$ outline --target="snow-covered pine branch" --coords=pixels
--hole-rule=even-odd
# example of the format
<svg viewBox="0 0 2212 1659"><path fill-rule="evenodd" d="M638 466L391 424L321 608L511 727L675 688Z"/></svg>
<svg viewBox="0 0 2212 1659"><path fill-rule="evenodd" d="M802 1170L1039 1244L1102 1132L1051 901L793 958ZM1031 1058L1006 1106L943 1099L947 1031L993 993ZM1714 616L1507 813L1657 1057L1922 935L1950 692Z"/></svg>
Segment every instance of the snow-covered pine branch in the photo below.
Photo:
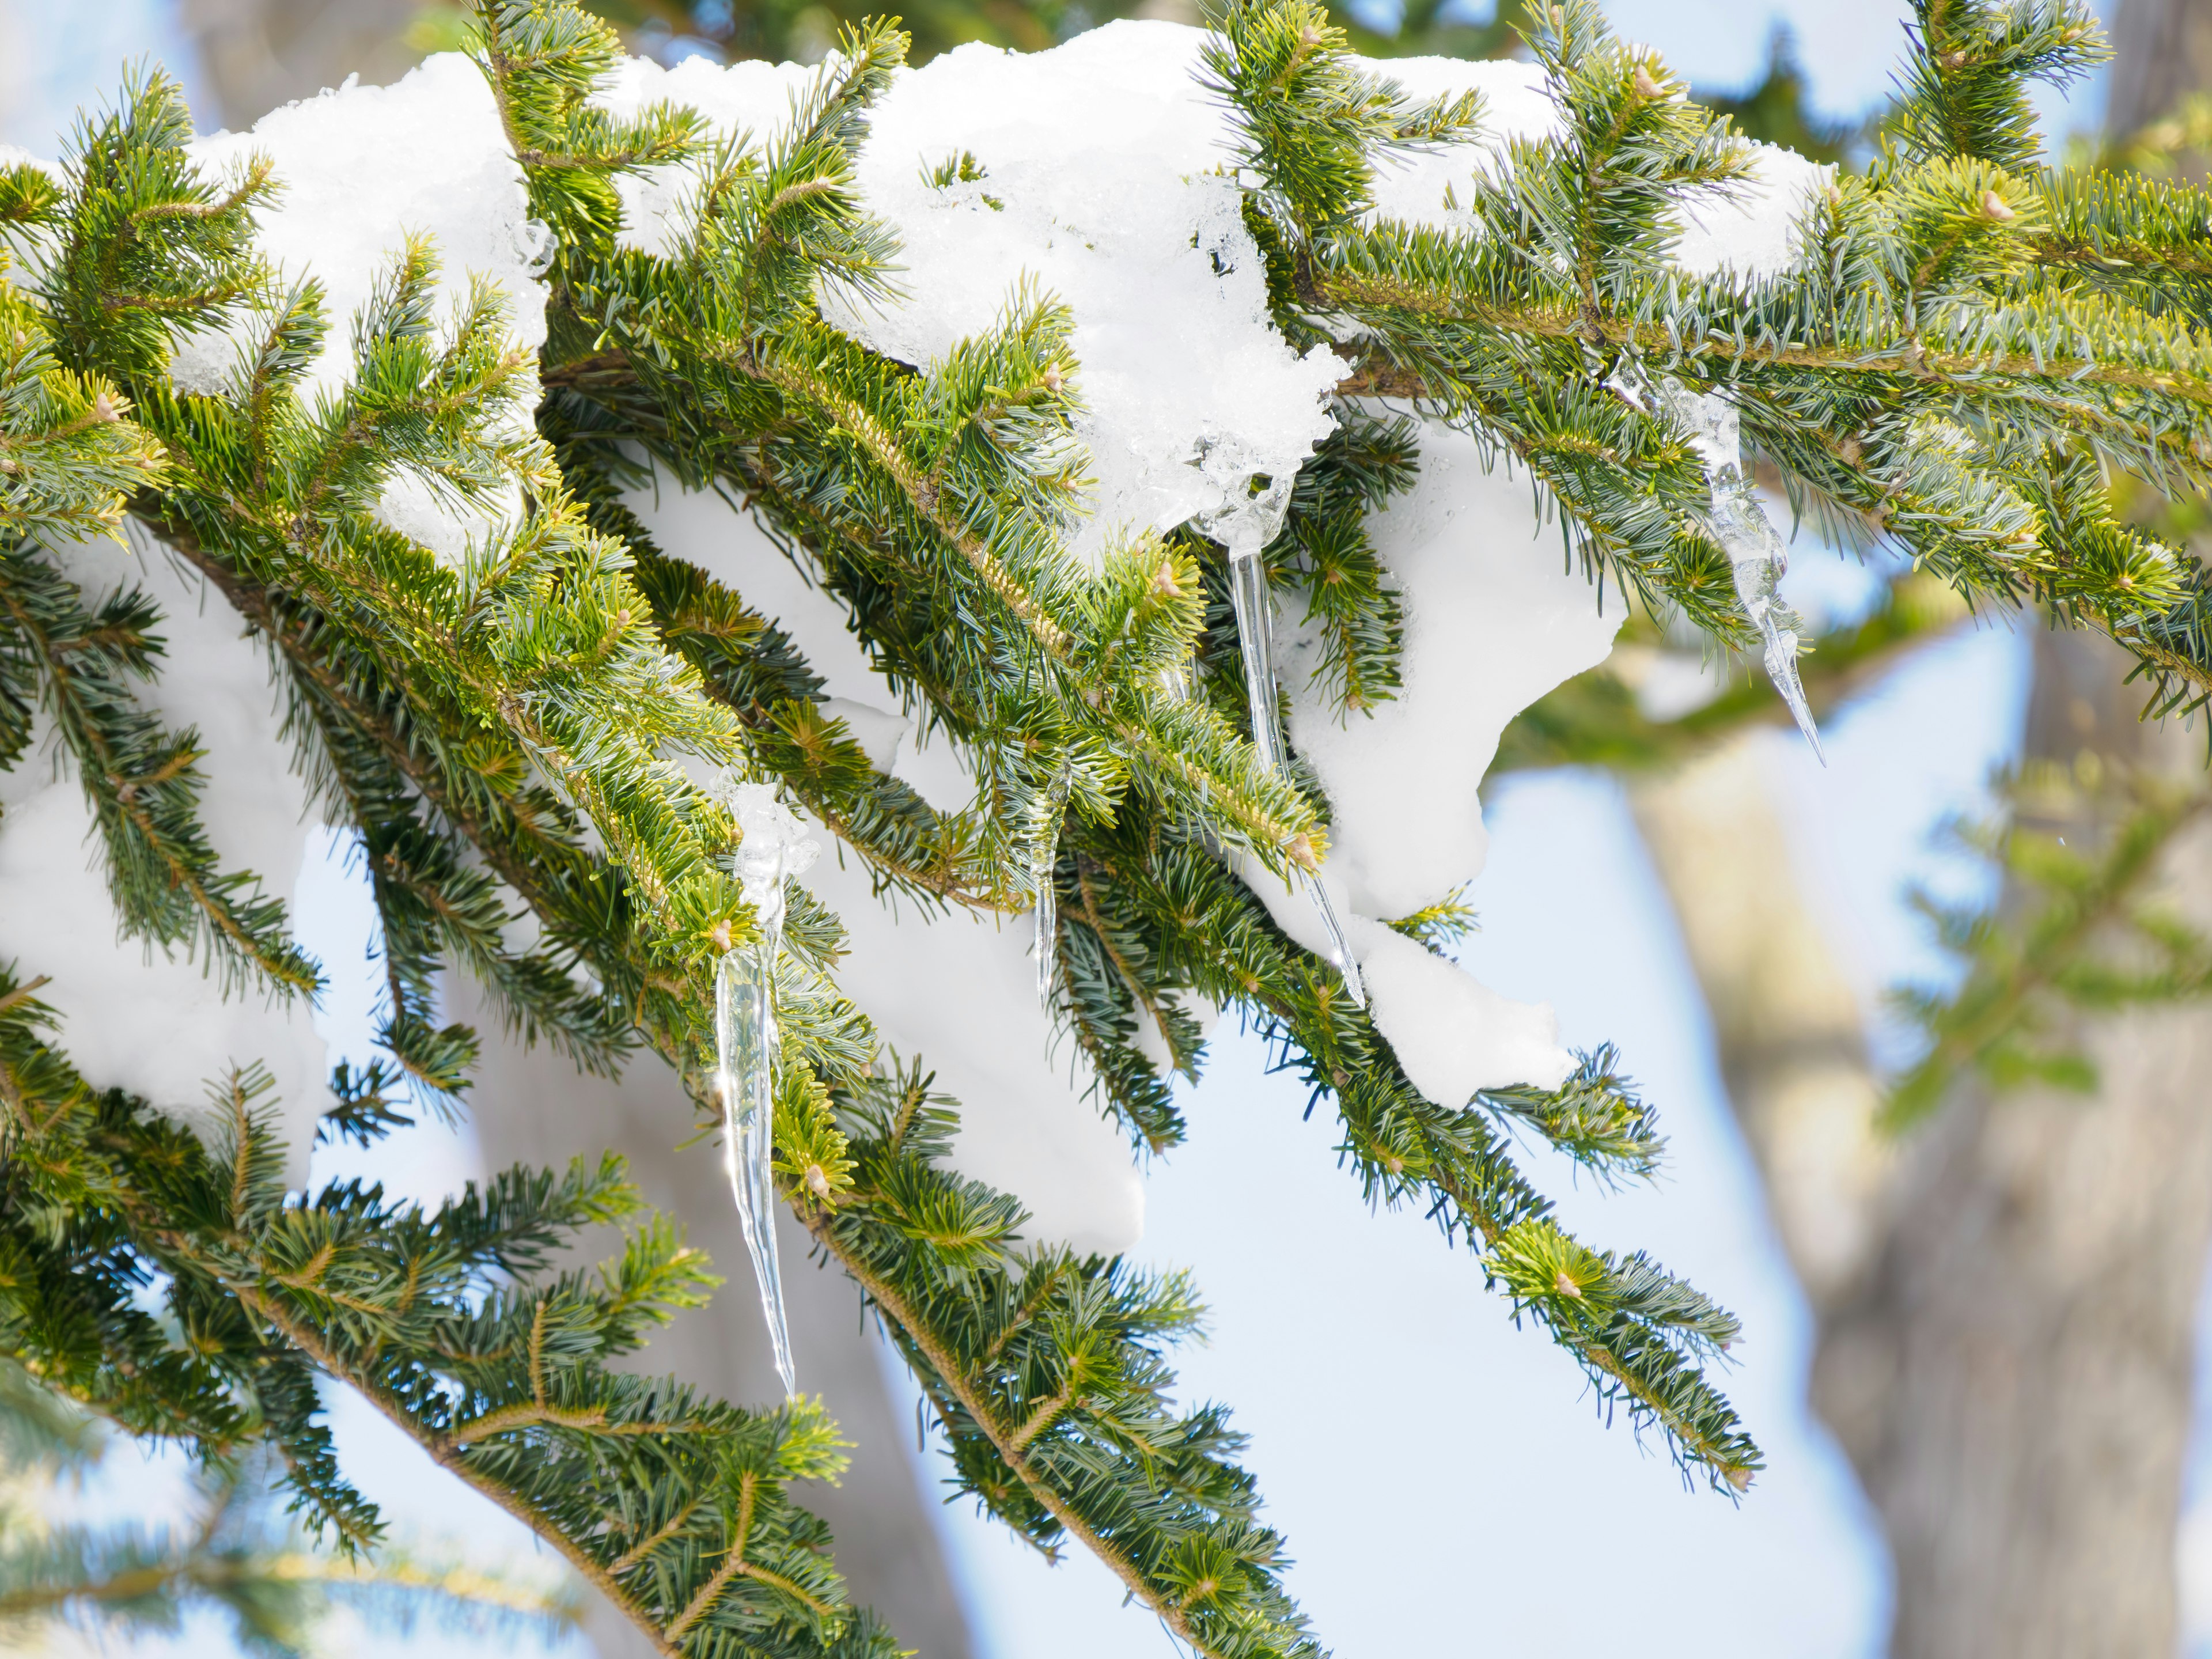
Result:
<svg viewBox="0 0 2212 1659"><path fill-rule="evenodd" d="M276 111L248 134L192 141L173 87L139 84L53 164L7 157L0 210L12 247L0 664L0 1064L6 1066L8 1340L45 1377L146 1431L276 1443L316 1516L358 1547L377 1530L313 1419L313 1371L356 1386L453 1470L526 1519L671 1653L738 1631L781 1653L878 1650L781 1486L833 1458L807 1407L749 1414L605 1370L652 1319L696 1300L698 1264L653 1222L604 1279L529 1277L565 1231L635 1212L614 1172L513 1173L421 1224L348 1187L295 1197L315 1130L383 1133L401 1096L449 1097L526 1039L598 1066L673 1066L702 1120L763 1159L730 1174L754 1229L780 1196L861 1286L930 1396L969 1488L1027 1536L1089 1547L1198 1652L1313 1652L1221 1414L1170 1413L1162 1348L1196 1317L1188 1286L1131 1269L1142 1197L1123 1139L1170 1150L1210 1023L1228 1009L1265 1029L1340 1114L1349 1164L1371 1198L1420 1203L1687 1468L1741 1490L1759 1457L1701 1370L1735 1322L1644 1257L1597 1254L1561 1233L1510 1155L1516 1127L1604 1170L1648 1171L1660 1141L1608 1050L1568 1052L1549 1009L1499 998L1431 948L1485 857L1478 789L1510 720L1608 652L1631 596L1765 652L1786 692L1799 648L1749 457L1780 463L1791 491L1894 536L1972 597L2035 594L2136 646L2176 701L2208 684L2196 567L2113 522L2096 463L2194 483L2212 454L2196 326L2075 251L2133 228L2136 265L2199 258L2183 214L2020 173L2020 82L2091 50L2072 9L1948 5L1908 142L1863 180L1738 142L1579 0L1541 10L1531 64L1413 61L1383 83L1299 0L1231 8L1217 33L1120 22L1033 57L969 47L908 71L900 35L871 26L817 69L623 60L605 27L554 0L492 0L474 53ZM389 1072L332 1085L276 902L318 819L361 834L390 963ZM831 853L806 870L768 856L745 783L775 789ZM131 1301L142 1260L218 1333L179 1353ZM441 963L480 980L506 1031L435 1026ZM100 667L103 720L71 736L72 653ZM95 1265L57 1249L54 1218L119 1242ZM65 1303L112 1334L62 1342Z"/></svg>

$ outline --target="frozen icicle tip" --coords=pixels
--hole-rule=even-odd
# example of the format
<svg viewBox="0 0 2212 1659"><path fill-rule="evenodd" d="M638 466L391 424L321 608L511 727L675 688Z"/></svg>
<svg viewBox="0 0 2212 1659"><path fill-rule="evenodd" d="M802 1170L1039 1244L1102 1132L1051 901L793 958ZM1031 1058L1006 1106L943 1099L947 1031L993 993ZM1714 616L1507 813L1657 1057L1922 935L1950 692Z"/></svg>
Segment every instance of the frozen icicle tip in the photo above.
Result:
<svg viewBox="0 0 2212 1659"><path fill-rule="evenodd" d="M1793 714L1796 716L1801 731L1808 741L1818 762L1825 768L1826 763L1824 750L1817 728L1808 711L1799 706L1793 706Z"/></svg>
<svg viewBox="0 0 2212 1659"><path fill-rule="evenodd" d="M1056 892L1048 874L1040 887L1035 912L1035 930L1033 949L1036 962L1036 982L1040 1007L1050 1009L1053 963L1057 933Z"/></svg>
<svg viewBox="0 0 2212 1659"><path fill-rule="evenodd" d="M1368 1004L1362 975L1357 962L1347 956L1338 963L1340 975L1355 1007L1364 1012Z"/></svg>
<svg viewBox="0 0 2212 1659"><path fill-rule="evenodd" d="M1358 965L1323 884L1316 874L1301 869L1298 878L1329 938L1328 955L1355 1006L1364 1011L1368 1004Z"/></svg>
<svg viewBox="0 0 2212 1659"><path fill-rule="evenodd" d="M1817 759L1825 767L1826 758L1815 722L1804 693L1793 657L1778 665L1771 653L1767 664L1770 678L1789 708L1798 727L1810 745Z"/></svg>

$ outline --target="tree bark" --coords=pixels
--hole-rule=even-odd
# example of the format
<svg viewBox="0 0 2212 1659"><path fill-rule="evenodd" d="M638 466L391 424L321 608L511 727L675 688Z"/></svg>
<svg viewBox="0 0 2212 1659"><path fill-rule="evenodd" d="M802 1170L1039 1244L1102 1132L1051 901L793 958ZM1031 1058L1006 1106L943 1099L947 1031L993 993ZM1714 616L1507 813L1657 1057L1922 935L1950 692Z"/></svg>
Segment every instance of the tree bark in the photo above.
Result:
<svg viewBox="0 0 2212 1659"><path fill-rule="evenodd" d="M1764 1178L1774 1221L1793 1266L1816 1310L1850 1293L1878 1246L1878 1194L1892 1174L1894 1151L1874 1132L1878 1095L1863 1028L1863 1011L1821 927L1802 900L1784 830L1771 798L1763 757L1771 739L1764 732L1733 743L1662 779L1640 783L1630 797L1638 822L1670 896L1712 1021L1723 1085Z"/></svg>
<svg viewBox="0 0 2212 1659"><path fill-rule="evenodd" d="M2076 1020L2075 1037L2102 1077L2094 1098L2042 1090L1961 1093L1924 1129L1886 1150L1869 1129L1875 1091L1848 993L1793 892L1778 823L1748 748L1738 747L1638 793L1638 813L1711 1006L1723 1072L1818 1322L1813 1402L1849 1454L1882 1521L1896 1566L1894 1659L2165 1659L2176 1644L2175 1549L2182 1468L2191 1427L2195 1313L2212 1226L2212 1022L2200 1006ZM2083 632L2039 633L2026 763L2071 767L2085 750L2100 763L2202 772L2203 733L2137 723L2141 692L2121 684L2128 659L2107 641ZM2202 824L2171 846L2160 872L2164 899L2199 927L2212 926L2212 830ZM2108 828L2087 804L2045 827L2087 848Z"/></svg>

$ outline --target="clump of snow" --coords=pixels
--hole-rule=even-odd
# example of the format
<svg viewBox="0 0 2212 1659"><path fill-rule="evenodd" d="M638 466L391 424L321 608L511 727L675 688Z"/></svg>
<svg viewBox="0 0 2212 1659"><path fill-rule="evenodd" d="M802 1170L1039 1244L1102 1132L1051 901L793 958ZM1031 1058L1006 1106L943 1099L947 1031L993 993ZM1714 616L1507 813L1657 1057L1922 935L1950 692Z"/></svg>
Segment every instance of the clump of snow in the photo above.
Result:
<svg viewBox="0 0 2212 1659"><path fill-rule="evenodd" d="M92 811L73 765L59 764L50 726L42 744L0 776L0 962L13 962L19 975L49 976L38 995L59 1014L58 1042L94 1087L130 1090L179 1121L204 1127L207 1085L259 1060L274 1078L288 1183L304 1181L315 1119L328 1104L326 1052L305 1000L272 1005L258 988L225 997L204 963L119 937ZM128 582L143 586L161 604L166 649L159 680L137 690L172 729L196 727L204 753L201 817L226 871L252 870L268 890L289 898L301 883L314 823L281 729L283 713L261 644L247 640L230 608L153 544L134 535L131 548L106 538L56 545L54 556L91 605Z"/></svg>
<svg viewBox="0 0 2212 1659"><path fill-rule="evenodd" d="M1425 1097L1442 1105L1465 1106L1478 1091L1516 1083L1557 1088L1574 1071L1575 1059L1560 1045L1558 1018L1550 1005L1518 1003L1486 988L1465 970L1377 922L1356 917L1346 921L1346 933L1358 957L1374 1019L1411 1081Z"/></svg>
<svg viewBox="0 0 2212 1659"><path fill-rule="evenodd" d="M218 177L258 153L270 158L281 193L258 210L257 246L287 280L312 276L324 288L331 333L307 379L308 393L338 391L351 371L351 319L387 274L411 234L432 240L442 263L437 298L448 314L479 276L499 286L513 307L507 331L517 344L534 353L546 337L544 285L536 279L550 250L550 232L530 218L525 177L507 143L492 93L477 67L460 53L434 55L390 88L348 84L272 111L246 134L219 133L194 143L190 151L206 173ZM173 374L187 391L217 391L233 374L236 345L229 339L203 335L180 349ZM521 420L536 400L525 395Z"/></svg>
<svg viewBox="0 0 2212 1659"><path fill-rule="evenodd" d="M1565 679L1604 660L1624 615L1617 605L1601 614L1593 588L1535 520L1527 483L1485 468L1478 446L1467 435L1431 423L1425 430L1416 486L1370 515L1368 526L1379 559L1400 592L1406 616L1400 696L1367 713L1340 718L1319 681L1320 631L1288 617L1279 624L1278 668L1291 696L1291 741L1316 774L1334 809L1323 876L1361 967L1376 1023L1421 1091L1441 1104L1463 1105L1476 1089L1518 1083L1555 1086L1572 1067L1549 1006L1515 1004L1488 991L1462 969L1379 924L1440 900L1480 873L1488 848L1478 790L1506 724L1523 708ZM1328 940L1304 897L1247 860L1244 876L1285 931L1306 948L1326 951Z"/></svg>
<svg viewBox="0 0 2212 1659"><path fill-rule="evenodd" d="M949 1161L963 1173L1020 1198L1032 1218L1025 1234L1035 1240L1063 1242L1079 1252L1113 1255L1132 1249L1143 1231L1144 1191L1123 1137L1086 1096L1093 1080L1087 1063L1056 1046L1050 1020L1038 1003L1030 927L1024 919L980 916L962 908L930 915L910 905L898 912L873 896L866 866L850 855L818 865L805 883L846 924L852 948L836 970L839 986L867 1013L885 1044L903 1056L920 1056L959 1108L963 1127Z"/></svg>
<svg viewBox="0 0 2212 1659"><path fill-rule="evenodd" d="M990 325L1010 295L1027 276L1072 307L1085 413L1077 428L1091 451L1091 513L1074 550L1094 560L1121 534L1171 527L1243 501L1252 477L1290 475L1331 427L1324 400L1344 368L1325 348L1296 354L1268 323L1262 261L1241 219L1241 189L1231 172L1224 113L1195 78L1202 32L1171 23L1123 21L1107 25L1051 52L1027 56L970 43L899 79L875 112L858 173L868 205L893 226L902 243L904 300L872 311L831 295L830 317L885 355L922 364ZM983 176L938 187L925 174L969 155Z"/></svg>
<svg viewBox="0 0 2212 1659"><path fill-rule="evenodd" d="M1382 919L1411 914L1480 872L1487 849L1477 791L1504 727L1517 713L1564 680L1604 659L1626 612L1616 594L1601 612L1595 586L1566 559L1558 531L1538 524L1527 478L1490 469L1473 438L1432 423L1425 428L1416 486L1370 514L1368 527L1378 557L1401 594L1406 618L1400 696L1365 714L1340 718L1311 674L1319 664L1319 631L1307 625L1281 627L1278 658L1291 693L1291 739L1319 775L1335 809L1328 869L1353 912Z"/></svg>
<svg viewBox="0 0 2212 1659"><path fill-rule="evenodd" d="M1509 142L1537 142L1563 131L1553 90L1539 64L1506 60L1478 62L1424 57L1376 65L1413 98L1425 100L1476 91L1484 100L1481 120L1473 140L1388 161L1378 167L1370 218L1399 219L1464 231L1474 224L1464 208L1469 180L1477 173L1496 175ZM1813 199L1832 183L1834 169L1777 146L1746 140L1750 178L1686 204L1675 216L1680 234L1671 263L1688 275L1706 278L1730 270L1741 276L1774 276L1787 270L1797 257L1796 225ZM1446 207L1448 191L1461 206Z"/></svg>
<svg viewBox="0 0 2212 1659"><path fill-rule="evenodd" d="M1798 258L1797 226L1815 198L1831 187L1835 169L1778 147L1749 141L1750 177L1723 191L1687 203L1680 215L1681 234L1672 262L1690 276L1711 278L1729 270L1745 277L1778 276L1791 268Z"/></svg>
<svg viewBox="0 0 2212 1659"><path fill-rule="evenodd" d="M240 167L255 153L270 157L281 192L258 213L257 246L287 282L310 276L322 285L331 331L302 388L307 397L339 392L352 371L352 319L388 275L410 235L428 239L441 258L436 315L443 324L466 299L473 279L488 279L507 296L512 341L533 355L546 337L545 287L537 277L551 250L550 231L530 217L524 174L508 146L492 92L477 65L458 52L435 55L391 87L346 86L272 111L246 134L221 133L195 143L191 154L211 177ZM489 507L462 510L424 479L401 474L388 486L379 516L453 564L520 519L520 491ZM180 389L218 394L236 380L240 338L252 325L243 319L234 330L195 336L181 343L172 370ZM537 398L533 368L506 423L507 433L526 434Z"/></svg>
<svg viewBox="0 0 2212 1659"><path fill-rule="evenodd" d="M1474 90L1483 99L1480 121L1471 140L1385 160L1376 168L1370 219L1394 219L1465 231L1473 224L1464 210L1469 184L1477 174L1494 175L1510 141L1534 142L1559 131L1562 123L1540 65L1511 60L1471 61L1442 58L1414 58L1374 64L1371 70L1395 81L1410 98L1419 100L1447 98ZM1461 206L1456 210L1445 207L1448 191Z"/></svg>

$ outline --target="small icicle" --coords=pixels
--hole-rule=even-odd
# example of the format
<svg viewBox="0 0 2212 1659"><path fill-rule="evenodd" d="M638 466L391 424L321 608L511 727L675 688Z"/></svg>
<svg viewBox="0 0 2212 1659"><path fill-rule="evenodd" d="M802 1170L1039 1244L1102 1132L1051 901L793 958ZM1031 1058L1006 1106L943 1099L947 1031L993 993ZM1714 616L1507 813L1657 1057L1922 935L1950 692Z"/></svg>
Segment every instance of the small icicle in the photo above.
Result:
<svg viewBox="0 0 2212 1659"><path fill-rule="evenodd" d="M1277 684L1272 663L1272 611L1261 550L1265 539L1254 540L1255 528L1249 520L1234 523L1230 529L1245 533L1229 544L1232 597L1245 676L1253 739L1263 763L1272 771L1284 769L1286 752L1281 732ZM1328 933L1330 957L1355 1005L1364 1009L1367 1003L1359 968L1322 882L1314 872L1299 870L1299 881Z"/></svg>
<svg viewBox="0 0 2212 1659"><path fill-rule="evenodd" d="M723 955L716 967L717 1081L724 1108L724 1163L757 1278L777 1370L788 1396L797 1392L775 1231L776 1196L773 1177L773 1067L780 1046L775 1009L775 970L785 920L784 880L810 868L818 848L797 820L776 802L770 787L726 780L720 793L743 831L736 861L745 899L756 908L758 936Z"/></svg>
<svg viewBox="0 0 2212 1659"><path fill-rule="evenodd" d="M1272 663L1272 619L1264 567L1258 546L1231 548L1231 592L1245 678L1253 741L1264 766L1273 771L1281 767L1284 755L1277 684Z"/></svg>
<svg viewBox="0 0 2212 1659"><path fill-rule="evenodd" d="M1355 1006L1364 1010L1368 1006L1363 979L1358 962L1352 952L1325 886L1316 873L1300 870L1301 883L1329 935L1331 947L1329 954Z"/></svg>
<svg viewBox="0 0 2212 1659"><path fill-rule="evenodd" d="M1798 670L1799 617L1778 595L1779 579L1787 568L1786 548L1747 483L1740 476L1731 483L1715 483L1712 521L1731 557L1733 574L1740 602L1763 638L1765 669L1817 757L1825 764L1825 756Z"/></svg>
<svg viewBox="0 0 2212 1659"><path fill-rule="evenodd" d="M1034 916L1035 932L1033 951L1036 960L1037 994L1041 1007L1050 1008L1053 967L1057 933L1057 902L1056 886L1049 866L1039 874Z"/></svg>
<svg viewBox="0 0 2212 1659"><path fill-rule="evenodd" d="M1739 415L1733 403L1720 394L1698 395L1689 392L1680 380L1670 377L1661 383L1660 392L1668 411L1689 428L1706 471L1712 500L1711 526L1731 561L1734 581L1743 611L1762 636L1765 669L1817 757L1825 766L1825 757L1797 668L1800 618L1779 596L1779 583L1787 568L1787 550L1761 505L1741 462Z"/></svg>
<svg viewBox="0 0 2212 1659"><path fill-rule="evenodd" d="M1033 950L1040 1006L1049 1009L1057 939L1057 896L1054 867L1056 864L1058 834L1072 778L1071 764L1063 757L1048 797L1043 819L1036 830L1031 850L1031 880L1035 897Z"/></svg>

